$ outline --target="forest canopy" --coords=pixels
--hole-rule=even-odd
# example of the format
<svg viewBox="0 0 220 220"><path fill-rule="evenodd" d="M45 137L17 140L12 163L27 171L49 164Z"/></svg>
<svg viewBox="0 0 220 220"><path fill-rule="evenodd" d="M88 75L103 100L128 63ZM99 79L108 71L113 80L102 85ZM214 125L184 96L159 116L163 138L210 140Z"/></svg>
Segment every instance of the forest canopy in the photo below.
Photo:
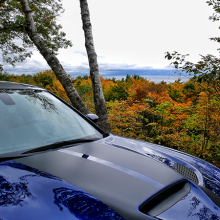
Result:
<svg viewBox="0 0 220 220"><path fill-rule="evenodd" d="M123 136L162 145L191 154L210 162L219 167L220 167L220 98L219 94L214 87L210 86L210 82L204 80L199 82L195 79L191 79L186 82L177 81L168 84L163 81L157 84L139 76L134 74L133 76L128 76L119 80L113 79L105 79L101 76L101 81L111 125L112 133ZM56 94L68 102L70 102L62 86L51 70L39 72L33 75L12 75L5 73L0 74L0 81L12 81L36 85L47 89ZM85 75L74 78L69 76L74 86L91 112L95 113L91 78Z"/></svg>

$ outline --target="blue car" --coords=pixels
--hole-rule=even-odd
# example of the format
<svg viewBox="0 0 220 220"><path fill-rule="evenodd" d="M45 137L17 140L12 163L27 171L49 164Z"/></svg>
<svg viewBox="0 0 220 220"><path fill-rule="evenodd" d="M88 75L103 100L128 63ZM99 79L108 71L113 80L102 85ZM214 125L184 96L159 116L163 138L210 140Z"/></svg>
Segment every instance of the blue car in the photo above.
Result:
<svg viewBox="0 0 220 220"><path fill-rule="evenodd" d="M95 220L120 220L124 219L139 220L220 220L220 170L211 164L193 156L165 147L149 143L121 137L103 132L93 121L98 118L93 114L84 116L70 105L49 91L35 86L8 82L0 82L0 220L73 220L77 219L84 220L90 219Z"/></svg>

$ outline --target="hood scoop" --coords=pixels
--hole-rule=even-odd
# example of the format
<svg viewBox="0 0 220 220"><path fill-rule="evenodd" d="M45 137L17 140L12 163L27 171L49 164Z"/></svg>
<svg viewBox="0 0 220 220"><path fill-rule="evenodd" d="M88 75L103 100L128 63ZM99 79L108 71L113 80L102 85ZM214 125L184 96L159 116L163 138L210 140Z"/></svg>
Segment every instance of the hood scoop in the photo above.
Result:
<svg viewBox="0 0 220 220"><path fill-rule="evenodd" d="M162 213L171 207L187 195L190 191L190 185L188 181L184 179L169 186L164 189L161 190L148 199L140 206L139 211L149 216L155 217Z"/></svg>

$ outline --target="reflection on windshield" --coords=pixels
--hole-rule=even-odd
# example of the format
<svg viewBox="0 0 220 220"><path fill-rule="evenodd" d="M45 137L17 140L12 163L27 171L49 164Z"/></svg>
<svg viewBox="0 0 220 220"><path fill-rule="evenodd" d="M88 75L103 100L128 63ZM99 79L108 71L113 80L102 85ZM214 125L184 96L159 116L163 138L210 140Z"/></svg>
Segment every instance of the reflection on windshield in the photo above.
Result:
<svg viewBox="0 0 220 220"><path fill-rule="evenodd" d="M12 91L1 93L0 100L0 154L7 153L11 153L17 151L21 151L52 144L55 142L85 138L101 138L102 136L96 129L89 124L70 108L55 97L47 92L43 91L24 90L20 91ZM14 103L13 105L8 103Z"/></svg>
<svg viewBox="0 0 220 220"><path fill-rule="evenodd" d="M8 94L4 93L1 93L0 91L0 100L6 105L15 105L14 101L12 100Z"/></svg>
<svg viewBox="0 0 220 220"><path fill-rule="evenodd" d="M41 92L33 92L29 90L27 91L19 91L18 93L21 95L25 95L26 98L32 106L36 105L39 102L42 107L42 109L44 109L49 112L59 113L58 112L58 111L53 102L48 97L44 96L41 95Z"/></svg>

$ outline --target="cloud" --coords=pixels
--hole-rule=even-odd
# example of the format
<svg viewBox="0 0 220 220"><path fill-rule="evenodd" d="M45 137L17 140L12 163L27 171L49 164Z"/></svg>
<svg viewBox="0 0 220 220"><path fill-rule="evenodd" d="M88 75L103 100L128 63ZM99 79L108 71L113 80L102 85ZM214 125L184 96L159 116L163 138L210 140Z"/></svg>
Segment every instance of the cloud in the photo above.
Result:
<svg viewBox="0 0 220 220"><path fill-rule="evenodd" d="M75 54L79 54L83 56L86 56L87 58L87 53L83 51L76 51L72 52Z"/></svg>
<svg viewBox="0 0 220 220"><path fill-rule="evenodd" d="M168 82L173 82L179 78L183 81L189 80L189 77L181 76L174 74L175 70L169 69L151 69L151 67L146 67L142 68L136 65L122 64L101 63L99 65L100 75L106 78L110 78L114 77L117 79L125 78L127 74L132 75L136 74L141 76L145 78L150 81L153 81L157 83L164 81ZM27 62L25 63L19 64L14 68L7 64L4 67L5 70L11 74L20 75L24 74L28 74L32 75L40 71L51 69L46 63L47 62L43 62L33 59L32 58L31 62ZM69 63L62 63L63 66L68 75L70 75L73 77L81 76L90 74L90 71L88 63L82 63L79 65L73 65Z"/></svg>
<svg viewBox="0 0 220 220"><path fill-rule="evenodd" d="M26 75L30 74L31 75L37 73L37 72L49 69L51 68L45 63L47 62L43 62L33 59L30 60L22 63L20 63L16 64L16 67L14 69L11 65L7 64L4 63L4 70L11 74L20 75L24 74Z"/></svg>
<svg viewBox="0 0 220 220"><path fill-rule="evenodd" d="M105 57L100 56L98 59L100 75L107 78L113 78L111 77L120 78L125 78L127 74L132 75L136 74L146 78L152 81L159 82L163 80L168 82L173 81L180 76L174 74L175 70L170 66L166 66L163 68L156 68L152 66L146 65L142 65L133 63L121 63L107 62ZM71 52L68 53L62 52L58 57L61 63L67 74L74 77L78 76L89 75L90 73L89 65L87 59L87 55L84 51L79 51ZM9 65L4 63L4 69L11 74L20 75L24 74L28 74L32 75L37 73L37 72L46 70L51 69L46 62L36 50L31 58L22 63L18 63L15 68ZM0 60L1 63L1 57Z"/></svg>
<svg viewBox="0 0 220 220"><path fill-rule="evenodd" d="M112 75L116 75L120 74L124 75L129 74L141 74L148 75L153 72L156 74L167 75L169 72L169 74L173 74L174 70L168 68L164 69L154 69L150 66L139 66L135 64L117 63L112 63L100 62L99 64L99 68L100 74L109 76ZM14 69L11 65L4 63L4 70L5 70L11 74L19 75L24 74L34 74L40 71L46 70L50 69L50 68L44 60L28 59L27 61L22 63L18 63ZM74 75L85 75L86 73L88 76L90 71L88 62L82 62L78 64L74 64L60 61L67 74Z"/></svg>

